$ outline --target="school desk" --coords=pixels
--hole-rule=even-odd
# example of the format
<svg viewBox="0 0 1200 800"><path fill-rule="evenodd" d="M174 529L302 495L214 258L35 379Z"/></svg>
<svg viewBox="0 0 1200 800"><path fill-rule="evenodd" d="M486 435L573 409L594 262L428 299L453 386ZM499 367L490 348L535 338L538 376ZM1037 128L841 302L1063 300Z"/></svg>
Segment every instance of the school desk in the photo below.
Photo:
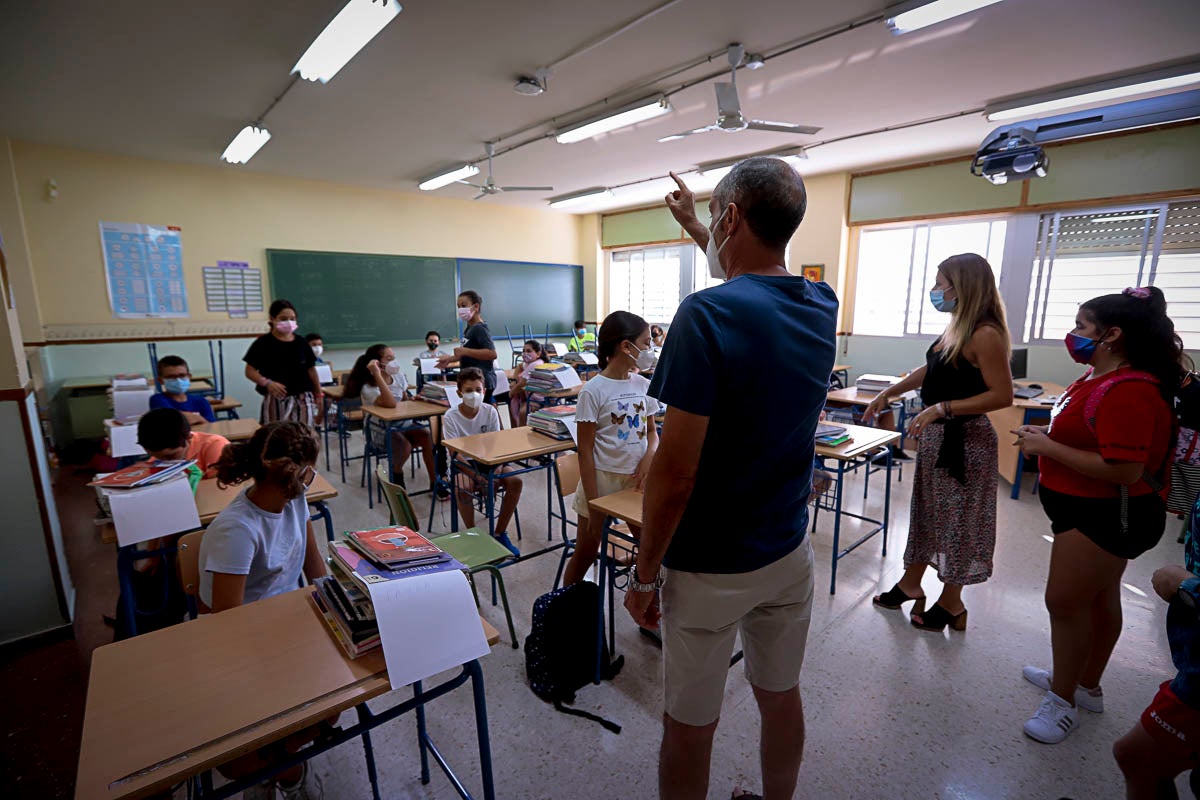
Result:
<svg viewBox="0 0 1200 800"><path fill-rule="evenodd" d="M249 418L244 418L220 420L213 422L193 425L194 430L221 435L230 441L244 441L252 438L260 426L258 420Z"/></svg>
<svg viewBox="0 0 1200 800"><path fill-rule="evenodd" d="M556 455L576 448L572 440L558 440L525 426L514 428L449 439L442 442L450 454L450 487L456 487L457 473L462 473L482 478L486 484L484 499L489 534L495 537L495 497L496 481L502 477L513 477L541 470L546 470L547 511L548 520L552 518L553 478L552 471ZM452 491L451 532L458 531L458 491ZM557 550L565 546L563 541L533 553L523 554L519 560L524 560ZM511 464L516 467L501 476L500 469ZM548 539L552 537L553 526L548 524Z"/></svg>
<svg viewBox="0 0 1200 800"><path fill-rule="evenodd" d="M843 389L828 391L826 408L848 408L853 410L856 422L861 420L861 414L878 395L871 393L860 393L855 386L849 386ZM897 429L900 431L899 444L902 450L905 443L905 432L907 420L907 404L904 397L891 400L890 406L896 414Z"/></svg>
<svg viewBox="0 0 1200 800"><path fill-rule="evenodd" d="M329 442L331 427L336 431L336 424L331 418L333 404L343 400L345 388L341 383L323 387L323 422L320 428L323 437L326 465L326 469L330 470L330 451Z"/></svg>
<svg viewBox="0 0 1200 800"><path fill-rule="evenodd" d="M839 377L844 387L849 385L849 371L852 367L850 365L842 364L836 364L831 371L831 374Z"/></svg>
<svg viewBox="0 0 1200 800"><path fill-rule="evenodd" d="M1065 387L1051 382L1022 380L1014 383L1019 386L1026 386L1033 382L1042 385L1043 394L1031 399L1014 398L1013 406L991 412L987 415L996 431L998 438L998 467L1000 476L1011 484L1011 499L1019 499L1022 477L1026 460L1019 448L1011 445L1014 438L1009 432L1023 425L1048 424L1051 406L1047 398L1056 397L1065 391Z"/></svg>
<svg viewBox="0 0 1200 800"><path fill-rule="evenodd" d="M365 416L375 418L384 428L384 439L387 452L388 476L394 475L394 457L392 445L392 431L399 428L404 422L422 419L429 420L431 437L436 446L438 433L434 422L449 410L448 406L428 402L421 400L403 400L397 402L396 407L392 408L363 404L362 409ZM373 508L374 494L371 487L372 475L368 468L367 473L367 489L369 506ZM417 492L409 492L410 496L432 492L435 487ZM364 435L369 443L369 431L364 430ZM367 420L364 429L370 425L370 420Z"/></svg>
<svg viewBox="0 0 1200 800"><path fill-rule="evenodd" d="M236 410L244 405L239 401L232 398L227 398L208 397L209 402L215 415L219 416L224 413L227 419L234 420L240 418Z"/></svg>
<svg viewBox="0 0 1200 800"><path fill-rule="evenodd" d="M835 594L838 561L877 534L882 533L882 554L886 556L887 538L890 514L890 502L892 459L890 445L902 438L899 432L852 425L844 425L852 440L833 447L817 443L816 456L824 468L828 460L836 463L831 488L811 506L814 532L819 510L824 509L834 512L834 531L832 553L830 594ZM885 456L885 495L882 519L876 519L843 510L844 479L847 473L862 468L868 482L873 460L881 451ZM840 549L841 521L844 515L874 525L874 527L844 549Z"/></svg>
<svg viewBox="0 0 1200 800"><path fill-rule="evenodd" d="M548 392L539 392L526 388L529 399L529 413L544 407L549 407L560 404L578 397L582 388L582 383L580 385L564 389ZM545 399L536 402L531 398L536 393Z"/></svg>
<svg viewBox="0 0 1200 800"><path fill-rule="evenodd" d="M309 600L310 586L99 648L92 655L75 796L80 800L146 797L198 776L205 797L229 797L270 776L262 773L212 790L210 769L354 707L359 714L356 723L319 740L276 768L276 772L361 736L373 795L379 798L370 730L412 710L416 712L422 783L429 784L428 754L432 754L455 786L469 797L426 731L426 705L470 680L472 684L484 798L494 798L487 716L482 670L477 660L466 663L458 675L425 691L421 682L413 683L413 698L375 714L365 703L391 691L381 649L350 660L335 641ZM489 646L499 642L499 633L481 618Z"/></svg>
<svg viewBox="0 0 1200 800"><path fill-rule="evenodd" d="M164 582L174 580L174 561L177 551L177 536L169 536L157 549L143 549L144 543L118 547L117 554L119 596L125 601L118 606L125 618L126 629L135 637L138 632L138 615L156 613L152 611L143 612L137 605L132 582L136 563L145 558L163 558L167 569L163 574L163 598L169 594L169 586ZM201 526L208 526L251 482L222 488L214 478L201 480L194 494ZM328 541L332 542L335 537L331 512L324 501L337 496L337 490L318 472L306 493L306 498L313 512L309 521L323 520ZM102 529L102 540L117 542L115 529L110 521Z"/></svg>

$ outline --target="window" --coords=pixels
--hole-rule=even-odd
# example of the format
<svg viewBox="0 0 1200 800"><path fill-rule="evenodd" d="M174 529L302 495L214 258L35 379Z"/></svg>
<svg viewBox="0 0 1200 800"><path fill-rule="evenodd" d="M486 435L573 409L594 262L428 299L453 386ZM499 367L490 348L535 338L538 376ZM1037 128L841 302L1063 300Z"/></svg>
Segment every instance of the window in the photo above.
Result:
<svg viewBox="0 0 1200 800"><path fill-rule="evenodd" d="M1118 292L1129 286L1156 285L1165 292L1171 317L1186 347L1200 347L1200 201L1188 201L1086 211L1049 213L1039 216L1023 330L1025 342L1041 343L1060 342L1073 327L1078 305L1093 297Z"/></svg>
<svg viewBox="0 0 1200 800"><path fill-rule="evenodd" d="M949 256L971 252L981 254L992 266L999 284L1007 230L1007 220L973 220L938 223L921 223L894 227L866 228L860 233L859 242L853 331L858 334L883 336L938 335L947 326L949 315L933 310L927 296L935 281L938 265Z"/></svg>
<svg viewBox="0 0 1200 800"><path fill-rule="evenodd" d="M681 287L691 285L692 245L661 246L615 251L610 254L609 271L609 311L626 310L643 317L646 321L667 323L672 319L684 294Z"/></svg>

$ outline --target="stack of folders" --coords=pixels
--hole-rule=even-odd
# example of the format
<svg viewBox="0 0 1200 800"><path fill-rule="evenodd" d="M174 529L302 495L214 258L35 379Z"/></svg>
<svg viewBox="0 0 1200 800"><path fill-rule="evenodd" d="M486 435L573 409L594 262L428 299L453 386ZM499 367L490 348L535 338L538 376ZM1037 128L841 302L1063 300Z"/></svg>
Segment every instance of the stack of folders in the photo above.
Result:
<svg viewBox="0 0 1200 800"><path fill-rule="evenodd" d="M835 447L844 443L853 441L845 427L820 423L817 428L816 435L816 440L817 444L831 447Z"/></svg>
<svg viewBox="0 0 1200 800"><path fill-rule="evenodd" d="M857 379L856 384L857 393L875 395L889 388L898 382L899 378L892 376L868 374L864 374Z"/></svg>
<svg viewBox="0 0 1200 800"><path fill-rule="evenodd" d="M456 383L448 381L431 381L425 380L418 394L419 399L443 405L450 405L448 397L452 395L458 389Z"/></svg>
<svg viewBox="0 0 1200 800"><path fill-rule="evenodd" d="M553 392L562 390L578 384L578 379L572 367L566 364L558 363L541 364L532 370L527 379L527 387L529 391L537 393Z"/></svg>
<svg viewBox="0 0 1200 800"><path fill-rule="evenodd" d="M544 407L528 415L528 426L538 432L559 440L569 440L573 438L565 421L573 419L576 413L576 405L562 405L558 406Z"/></svg>
<svg viewBox="0 0 1200 800"><path fill-rule="evenodd" d="M569 352L562 357L563 362L575 366L598 366L598 358L594 351L587 351L583 352Z"/></svg>
<svg viewBox="0 0 1200 800"><path fill-rule="evenodd" d="M372 531L348 532L329 546L329 575L314 582L318 590L310 596L334 638L351 659L382 646L369 585L449 570L466 570L464 566L421 535L402 526Z"/></svg>
<svg viewBox="0 0 1200 800"><path fill-rule="evenodd" d="M161 460L156 459L137 463L115 472L99 477L88 485L108 489L133 489L164 482L175 477L194 464L196 460Z"/></svg>

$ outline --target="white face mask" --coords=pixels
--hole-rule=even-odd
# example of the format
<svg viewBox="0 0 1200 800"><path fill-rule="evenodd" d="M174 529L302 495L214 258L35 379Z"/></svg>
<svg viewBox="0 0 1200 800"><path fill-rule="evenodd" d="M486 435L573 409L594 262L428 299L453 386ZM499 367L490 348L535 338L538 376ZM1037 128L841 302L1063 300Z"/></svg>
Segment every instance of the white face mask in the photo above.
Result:
<svg viewBox="0 0 1200 800"><path fill-rule="evenodd" d="M726 279L727 273L721 265L719 259L719 253L728 241L728 237L718 248L716 245L714 232L727 212L728 206L718 217L709 230L710 236L705 252L706 257L708 264L710 276L715 279L722 280Z"/></svg>
<svg viewBox="0 0 1200 800"><path fill-rule="evenodd" d="M313 345L312 348L314 355L319 358L323 353L324 348L320 345Z"/></svg>
<svg viewBox="0 0 1200 800"><path fill-rule="evenodd" d="M483 399L483 394L479 392L467 392L462 394L462 400L463 404L470 408L478 408L482 405Z"/></svg>
<svg viewBox="0 0 1200 800"><path fill-rule="evenodd" d="M392 361L385 364L385 369L388 374L393 376L397 374L401 371L401 367L398 361Z"/></svg>
<svg viewBox="0 0 1200 800"><path fill-rule="evenodd" d="M636 364L636 368L640 371L644 371L650 369L657 362L652 348L648 348L644 350L639 349L635 360ZM635 343L634 347L637 347Z"/></svg>

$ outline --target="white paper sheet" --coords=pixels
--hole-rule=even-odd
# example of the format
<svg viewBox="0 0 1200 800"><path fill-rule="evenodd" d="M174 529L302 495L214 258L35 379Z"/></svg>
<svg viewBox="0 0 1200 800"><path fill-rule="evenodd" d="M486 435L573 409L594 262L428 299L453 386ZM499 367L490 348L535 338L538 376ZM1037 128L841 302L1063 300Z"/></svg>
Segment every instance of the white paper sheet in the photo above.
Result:
<svg viewBox="0 0 1200 800"><path fill-rule="evenodd" d="M571 415L571 417L562 419L562 423L567 429L571 437L572 442L578 445L578 423L575 417Z"/></svg>
<svg viewBox="0 0 1200 800"><path fill-rule="evenodd" d="M112 419L105 422L107 427L110 443L110 454L115 458L121 458L129 456L141 456L146 455L146 451L137 443L137 425L114 425Z"/></svg>
<svg viewBox="0 0 1200 800"><path fill-rule="evenodd" d="M114 417L119 418L144 414L149 410L149 402L154 393L152 389L137 390L132 389L128 390L113 390Z"/></svg>
<svg viewBox="0 0 1200 800"><path fill-rule="evenodd" d="M437 367L438 359L436 358L419 358L421 374L428 376L439 376L442 371Z"/></svg>
<svg viewBox="0 0 1200 800"><path fill-rule="evenodd" d="M565 390L579 385L583 382L577 372L573 369L559 371L555 374Z"/></svg>
<svg viewBox="0 0 1200 800"><path fill-rule="evenodd" d="M465 576L460 570L418 575L406 578L368 585L380 631L382 646L392 688L397 689L485 655L489 652L472 592Z"/></svg>
<svg viewBox="0 0 1200 800"><path fill-rule="evenodd" d="M139 389L146 389L149 385L147 379L143 377L128 379L112 378L112 385L114 390Z"/></svg>
<svg viewBox="0 0 1200 800"><path fill-rule="evenodd" d="M494 372L496 383L493 392L494 395L499 395L510 391L510 383L507 375L502 369L495 369Z"/></svg>
<svg viewBox="0 0 1200 800"><path fill-rule="evenodd" d="M584 352L579 354L584 364L589 365L598 365L598 358L596 354L591 352Z"/></svg>
<svg viewBox="0 0 1200 800"><path fill-rule="evenodd" d="M198 513L189 482L184 475L161 484L130 490L106 490L119 544L123 546L142 542L162 536L201 528Z"/></svg>
<svg viewBox="0 0 1200 800"><path fill-rule="evenodd" d="M447 387L446 392L446 398L451 409L455 409L458 408L462 401L460 396L458 395L456 387Z"/></svg>
<svg viewBox="0 0 1200 800"><path fill-rule="evenodd" d="M334 382L331 364L319 364L315 365L315 369L319 383L323 385L330 384Z"/></svg>

